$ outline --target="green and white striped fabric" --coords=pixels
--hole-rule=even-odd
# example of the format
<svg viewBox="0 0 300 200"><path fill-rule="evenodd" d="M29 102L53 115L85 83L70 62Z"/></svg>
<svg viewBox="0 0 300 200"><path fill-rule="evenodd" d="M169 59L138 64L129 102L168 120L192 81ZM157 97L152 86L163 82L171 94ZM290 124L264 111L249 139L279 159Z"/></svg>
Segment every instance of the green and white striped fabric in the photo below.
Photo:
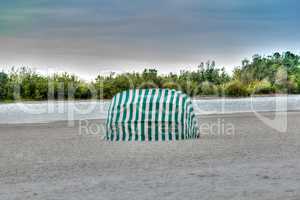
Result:
<svg viewBox="0 0 300 200"><path fill-rule="evenodd" d="M106 135L107 140L114 141L165 141L180 140L198 138L199 134L196 117L193 108L191 99L185 94L176 90L164 89L157 89L137 89L129 90L119 93L113 97L112 102L109 108L106 126L107 130Z"/></svg>

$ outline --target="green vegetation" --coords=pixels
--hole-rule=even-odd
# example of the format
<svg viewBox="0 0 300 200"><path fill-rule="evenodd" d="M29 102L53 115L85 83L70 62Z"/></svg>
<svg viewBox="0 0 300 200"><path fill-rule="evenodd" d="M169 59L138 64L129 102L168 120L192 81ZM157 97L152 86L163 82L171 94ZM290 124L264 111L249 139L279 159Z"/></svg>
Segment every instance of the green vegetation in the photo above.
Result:
<svg viewBox="0 0 300 200"><path fill-rule="evenodd" d="M36 73L29 68L11 69L9 73L0 72L0 101L28 100L67 99L79 99L102 98L109 99L117 93L130 88L151 88L155 87L166 88L170 88L180 90L192 96L232 96L237 97L255 94L289 93L293 94L300 93L300 56L290 52L286 52L282 54L276 53L271 56L265 56L254 55L251 61L243 59L241 67L235 68L232 75L227 74L224 68L216 67L215 62L211 62L201 63L195 71L188 71L184 70L177 74L170 73L166 75L159 75L157 70L153 69L146 69L141 73L130 73L116 74L112 72L109 76L98 75L94 81L88 82L80 80L77 76L66 73L58 74L47 76Z"/></svg>
<svg viewBox="0 0 300 200"><path fill-rule="evenodd" d="M238 97L241 96L249 96L250 93L249 92L247 89L247 86L244 84L239 80L233 80L227 83L226 83L224 87L225 95L230 96Z"/></svg>

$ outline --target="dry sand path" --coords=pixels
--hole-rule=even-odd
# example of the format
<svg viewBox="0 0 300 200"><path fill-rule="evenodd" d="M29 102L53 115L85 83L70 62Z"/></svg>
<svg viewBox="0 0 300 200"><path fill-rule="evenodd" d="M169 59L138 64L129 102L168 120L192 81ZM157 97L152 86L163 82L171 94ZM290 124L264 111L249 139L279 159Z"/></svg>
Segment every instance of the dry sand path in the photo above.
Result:
<svg viewBox="0 0 300 200"><path fill-rule="evenodd" d="M221 119L224 124L233 123L235 130L235 135L204 135L200 140L175 142L141 143L108 143L101 140L101 135L78 135L78 121L75 127L68 127L65 122L58 122L46 124L6 125L0 125L0 199L52 199L132 199L181 199L229 199L234 200L251 199L300 199L300 112L290 112L288 116L288 132L282 133L271 129L251 114L213 115L200 118L201 123L216 123ZM89 123L102 123L94 120ZM273 113L266 113L267 117Z"/></svg>

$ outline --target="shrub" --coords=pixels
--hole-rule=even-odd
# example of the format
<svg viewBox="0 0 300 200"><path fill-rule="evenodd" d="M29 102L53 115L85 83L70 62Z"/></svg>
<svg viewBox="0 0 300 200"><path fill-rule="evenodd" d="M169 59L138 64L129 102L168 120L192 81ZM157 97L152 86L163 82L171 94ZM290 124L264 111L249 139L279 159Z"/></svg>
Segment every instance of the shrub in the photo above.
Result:
<svg viewBox="0 0 300 200"><path fill-rule="evenodd" d="M153 82L152 82L148 81L150 82L145 82L140 84L137 88L144 89L158 88L160 86L158 86Z"/></svg>
<svg viewBox="0 0 300 200"><path fill-rule="evenodd" d="M275 84L276 88L276 92L283 93L293 93L291 94L297 93L299 88L298 85L297 81L296 76L293 76L293 75L289 77L288 80L283 80L285 81L278 82Z"/></svg>
<svg viewBox="0 0 300 200"><path fill-rule="evenodd" d="M269 81L265 80L261 81L256 81L250 84L248 90L249 88L249 91L253 94L270 94L275 92L275 90L271 83Z"/></svg>
<svg viewBox="0 0 300 200"><path fill-rule="evenodd" d="M287 84L287 87L288 93L295 94L298 92L298 85L296 81L294 80L289 80Z"/></svg>
<svg viewBox="0 0 300 200"><path fill-rule="evenodd" d="M75 91L74 97L77 99L90 99L92 96L93 95L89 88L87 83L83 83L83 82L79 84Z"/></svg>
<svg viewBox="0 0 300 200"><path fill-rule="evenodd" d="M8 75L3 72L0 72L0 100L4 100L6 98L7 92L7 91Z"/></svg>
<svg viewBox="0 0 300 200"><path fill-rule="evenodd" d="M247 88L244 84L237 80L233 80L235 81L232 81L226 84L224 88L225 90L225 94L228 96L236 96L234 97L241 96L249 96L249 92Z"/></svg>
<svg viewBox="0 0 300 200"><path fill-rule="evenodd" d="M201 89L198 84L197 82L193 81L180 80L176 83L178 83L180 87L180 90L187 94L187 95L192 96L197 96L195 95L199 94L199 90Z"/></svg>
<svg viewBox="0 0 300 200"><path fill-rule="evenodd" d="M204 95L214 95L218 94L218 88L213 84L207 81L206 81L202 83L201 86L201 94Z"/></svg>
<svg viewBox="0 0 300 200"><path fill-rule="evenodd" d="M165 88L179 90L181 90L181 86L178 84L174 82L166 82L164 83L163 83L162 87Z"/></svg>

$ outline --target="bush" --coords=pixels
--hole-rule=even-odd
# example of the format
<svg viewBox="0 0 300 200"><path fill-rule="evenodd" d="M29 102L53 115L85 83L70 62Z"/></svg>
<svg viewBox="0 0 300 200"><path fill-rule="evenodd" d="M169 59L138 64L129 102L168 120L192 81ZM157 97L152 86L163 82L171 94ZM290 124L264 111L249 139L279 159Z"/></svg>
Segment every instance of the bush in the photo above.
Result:
<svg viewBox="0 0 300 200"><path fill-rule="evenodd" d="M0 100L5 100L7 96L7 87L8 79L8 75L3 72L0 72Z"/></svg>
<svg viewBox="0 0 300 200"><path fill-rule="evenodd" d="M298 92L298 86L297 82L293 80L289 80L287 84L288 93L295 94Z"/></svg>
<svg viewBox="0 0 300 200"><path fill-rule="evenodd" d="M300 77L297 81L297 92L299 95L300 91Z"/></svg>
<svg viewBox="0 0 300 200"><path fill-rule="evenodd" d="M199 87L198 83L194 81L178 80L178 82L177 82L179 85L180 86L179 90L183 91L185 93L190 96L197 96L195 95L199 94L200 87Z"/></svg>
<svg viewBox="0 0 300 200"><path fill-rule="evenodd" d="M160 87L153 82L148 81L150 82L145 82L139 85L138 88L145 89L158 88Z"/></svg>
<svg viewBox="0 0 300 200"><path fill-rule="evenodd" d="M226 84L225 85L224 90L225 88L225 94L228 96L232 96L236 97L241 96L249 96L249 92L247 88L244 84L237 80L233 80L235 81L232 81Z"/></svg>
<svg viewBox="0 0 300 200"><path fill-rule="evenodd" d="M218 88L213 84L207 81L206 81L202 83L201 86L201 94L204 95L214 95L218 94Z"/></svg>
<svg viewBox="0 0 300 200"><path fill-rule="evenodd" d="M289 93L293 94L298 93L299 88L298 85L297 81L295 76L291 76L287 79L289 80L283 80L285 81L278 82L275 84L276 92L283 93Z"/></svg>
<svg viewBox="0 0 300 200"><path fill-rule="evenodd" d="M92 92L89 87L87 83L81 82L83 83L80 83L77 87L75 91L74 97L76 98L74 99L90 99L92 96L93 95Z"/></svg>
<svg viewBox="0 0 300 200"><path fill-rule="evenodd" d="M181 86L178 84L174 82L165 82L162 86L162 88L166 88L170 89L181 90Z"/></svg>
<svg viewBox="0 0 300 200"><path fill-rule="evenodd" d="M254 82L249 85L249 91L253 94L270 94L275 92L275 90L271 83L269 81L265 80L261 81L258 81Z"/></svg>

